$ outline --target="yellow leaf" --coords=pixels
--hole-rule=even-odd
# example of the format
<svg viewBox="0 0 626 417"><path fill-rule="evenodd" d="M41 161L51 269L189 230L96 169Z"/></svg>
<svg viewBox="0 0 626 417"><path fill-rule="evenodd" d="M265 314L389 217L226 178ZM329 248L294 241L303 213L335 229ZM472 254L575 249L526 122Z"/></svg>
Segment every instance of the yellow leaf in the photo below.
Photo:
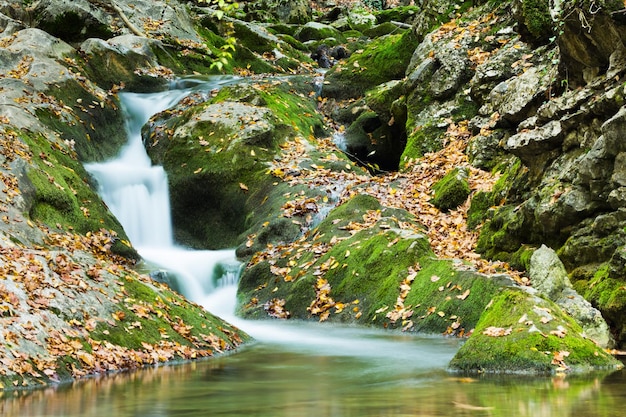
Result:
<svg viewBox="0 0 626 417"><path fill-rule="evenodd" d="M249 190L247 186L245 184L241 183L239 183L239 187L244 191L248 191Z"/></svg>
<svg viewBox="0 0 626 417"><path fill-rule="evenodd" d="M470 291L468 288L463 294L459 295L456 296L457 299L464 300L469 296L470 292Z"/></svg>

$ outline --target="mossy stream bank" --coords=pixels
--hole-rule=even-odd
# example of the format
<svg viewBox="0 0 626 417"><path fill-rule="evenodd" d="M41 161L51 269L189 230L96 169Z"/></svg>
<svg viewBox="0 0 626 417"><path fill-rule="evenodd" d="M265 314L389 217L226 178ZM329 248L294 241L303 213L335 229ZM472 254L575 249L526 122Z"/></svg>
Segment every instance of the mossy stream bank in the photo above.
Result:
<svg viewBox="0 0 626 417"><path fill-rule="evenodd" d="M114 156L124 140L117 92L162 90L180 77L225 71L253 78L251 83L191 97L152 119L144 128L144 140L151 158L168 171L177 241L195 248L237 247L238 257L249 264L242 278L238 308L243 316L325 320L470 337L454 366L467 371L515 372L522 368L540 373L619 366L542 296L519 288L532 284L522 273L534 250L544 243L555 248L572 276L573 286L608 318L615 341L622 343L622 174L623 157L618 139L623 117L622 67L603 50L583 75L576 48L576 21L569 21L558 40L561 49L526 30L528 17L509 14L510 2L499 6L442 1L436 8L367 12L371 27L357 27L343 8L336 17L305 8L314 24L290 23L270 13L267 22L246 21L239 11L218 19L215 11L191 2L119 2L119 10L92 4L67 15L65 2L36 3L29 15L1 1L0 69L2 149L2 261L6 269L0 318L6 322L2 355L4 385L9 388L177 358L190 358L236 347L246 336L128 268L138 257L121 226L98 197L81 164ZM309 57L322 44L343 46L349 54L328 72L321 95L313 79L317 63ZM554 314L536 333L510 322L510 317L531 315L537 303ZM350 133L351 159L336 149L327 126ZM71 33L52 29L77 13L91 24ZM468 358L472 342L502 352L492 357ZM232 59L222 66L213 65L226 50L234 32ZM566 72L581 90L557 88ZM603 9L600 17L613 28L622 27ZM50 314L56 326L37 324ZM303 75L289 78L259 76L254 74ZM102 308L90 309L94 298ZM494 305L501 314L489 314Z"/></svg>

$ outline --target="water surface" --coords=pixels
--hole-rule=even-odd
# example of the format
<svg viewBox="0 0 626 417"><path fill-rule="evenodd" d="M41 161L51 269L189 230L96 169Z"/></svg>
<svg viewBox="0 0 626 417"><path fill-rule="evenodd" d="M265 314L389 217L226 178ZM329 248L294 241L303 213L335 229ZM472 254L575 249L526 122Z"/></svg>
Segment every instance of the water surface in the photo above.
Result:
<svg viewBox="0 0 626 417"><path fill-rule="evenodd" d="M577 416L596 417L623 416L623 405L626 398L626 375L622 371L610 375L579 378L467 377L446 373L445 364L457 349L458 341L436 337L426 337L334 326L301 325L279 327L277 342L269 340L254 343L235 354L192 363L166 366L87 380L57 387L27 392L4 393L4 400L0 402L1 416L128 417L184 417L207 416L319 417L430 416ZM268 330L277 324L273 323L260 323ZM287 334L297 338L287 342ZM307 334L302 340L296 337Z"/></svg>

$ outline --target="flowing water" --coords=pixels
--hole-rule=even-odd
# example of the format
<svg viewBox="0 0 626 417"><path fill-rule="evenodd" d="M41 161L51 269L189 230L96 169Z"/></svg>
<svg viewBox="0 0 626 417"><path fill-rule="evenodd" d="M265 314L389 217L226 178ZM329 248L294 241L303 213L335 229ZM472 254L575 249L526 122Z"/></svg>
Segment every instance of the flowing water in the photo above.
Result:
<svg viewBox="0 0 626 417"><path fill-rule="evenodd" d="M92 164L87 167L99 181L101 195L123 225L141 255L152 262L154 268L174 271L181 284L181 291L214 313L240 327L257 340L231 355L194 362L150 368L130 373L114 374L35 391L0 393L0 416L114 417L277 416L293 417L496 416L515 417L571 416L600 417L622 416L626 392L626 373L562 378L486 377L469 378L446 373L446 365L459 347L459 340L318 323L279 321L245 321L233 315L237 273L240 267L232 251L192 251L175 245L172 238L166 177L162 168L152 166L141 144L140 129L152 114L167 108L192 91L206 91L233 80L219 79L211 83L194 83L160 94L122 94L125 112L129 115L129 143L116 160L103 164Z"/></svg>

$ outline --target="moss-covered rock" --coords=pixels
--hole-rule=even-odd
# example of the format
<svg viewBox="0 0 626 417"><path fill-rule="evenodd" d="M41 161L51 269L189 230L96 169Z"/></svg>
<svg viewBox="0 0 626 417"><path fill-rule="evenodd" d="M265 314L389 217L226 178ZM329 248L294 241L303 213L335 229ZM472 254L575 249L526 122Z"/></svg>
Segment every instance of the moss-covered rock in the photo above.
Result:
<svg viewBox="0 0 626 417"><path fill-rule="evenodd" d="M239 288L240 313L246 317L262 318L267 316L363 323L384 327L443 334L462 335L474 327L488 302L503 286L512 285L512 281L506 276L490 277L467 270L461 271L455 262L435 259L427 238L422 234L413 217L403 210L382 207L374 197L356 194L353 198L333 209L321 223L304 236L291 244L256 254L242 276Z"/></svg>
<svg viewBox="0 0 626 417"><path fill-rule="evenodd" d="M623 365L591 341L583 337L581 328L555 304L520 289L507 289L493 298L477 325L472 335L457 353L450 363L451 369L467 372L507 373L526 374L551 374L559 372L586 372L590 370L620 369Z"/></svg>
<svg viewBox="0 0 626 417"><path fill-rule="evenodd" d="M175 237L178 241L192 247L213 249L236 246L245 240L246 229L266 220L261 214L271 205L278 213L282 200L276 208L267 196L274 191L276 179L269 168L269 164L281 150L279 146L287 137L313 134L321 128L321 117L314 111L314 103L303 91L311 92L312 85L300 84L294 77L294 82L274 83L270 80L252 85L225 87L210 101L164 113L151 123L152 132L143 132L150 140L148 151L154 161L164 166L169 179ZM294 114L300 115L296 120Z"/></svg>
<svg viewBox="0 0 626 417"><path fill-rule="evenodd" d="M526 29L526 33L529 35L529 40L536 42L546 42L554 33L556 25L551 17L550 2L546 0L521 0L520 14L519 18L521 26Z"/></svg>
<svg viewBox="0 0 626 417"><path fill-rule="evenodd" d="M132 370L173 360L191 360L215 355L230 350L249 340L249 336L190 302L163 285L154 283L146 276L140 275L111 255L109 249L111 236L103 232L94 233L87 237L68 233L59 234L47 231L46 244L35 250L19 246L7 247L0 256L4 275L2 291L3 296L19 294L8 309L6 302L0 308L0 322L4 330L13 334L23 333L25 337L16 337L11 341L0 345L1 357L11 361L11 366L3 365L0 381L0 388L5 389L32 387L70 381L77 378L99 374ZM23 268L28 266L28 280L7 272L6 268Z"/></svg>
<svg viewBox="0 0 626 417"><path fill-rule="evenodd" d="M31 158L31 165L25 172L34 192L24 194L29 215L32 220L42 222L50 227L71 230L84 235L104 229L116 233L117 237L112 246L113 252L131 259L138 259L138 254L131 246L121 225L111 213L91 186L90 177L71 149L52 141L40 134L32 134L21 132L18 136L27 144Z"/></svg>
<svg viewBox="0 0 626 417"><path fill-rule="evenodd" d="M465 202L469 196L471 191L467 178L467 171L465 170L456 168L447 173L443 178L433 185L432 190L434 194L431 203L440 210L447 211L456 208Z"/></svg>
<svg viewBox="0 0 626 417"><path fill-rule="evenodd" d="M321 41L333 38L339 42L346 42L345 38L339 30L330 25L316 22L308 22L297 30L294 34L295 38L302 42L314 40Z"/></svg>
<svg viewBox="0 0 626 417"><path fill-rule="evenodd" d="M573 282L574 287L583 297L591 302L602 314L613 331L616 339L621 346L626 340L626 305L626 288L625 281L620 274L611 273L611 264L607 263L599 266L593 276L587 278L579 279Z"/></svg>
<svg viewBox="0 0 626 417"><path fill-rule="evenodd" d="M407 23L414 19L421 11L418 6L401 6L378 11L375 12L378 23L393 22L391 21Z"/></svg>
<svg viewBox="0 0 626 417"><path fill-rule="evenodd" d="M362 52L352 54L345 64L333 67L326 75L326 82L322 94L327 97L338 98L355 98L361 96L368 90L380 84L393 80L402 79L405 75L405 71L409 63L414 50L417 45L417 40L411 31L402 34L390 35L376 39L366 46Z"/></svg>

